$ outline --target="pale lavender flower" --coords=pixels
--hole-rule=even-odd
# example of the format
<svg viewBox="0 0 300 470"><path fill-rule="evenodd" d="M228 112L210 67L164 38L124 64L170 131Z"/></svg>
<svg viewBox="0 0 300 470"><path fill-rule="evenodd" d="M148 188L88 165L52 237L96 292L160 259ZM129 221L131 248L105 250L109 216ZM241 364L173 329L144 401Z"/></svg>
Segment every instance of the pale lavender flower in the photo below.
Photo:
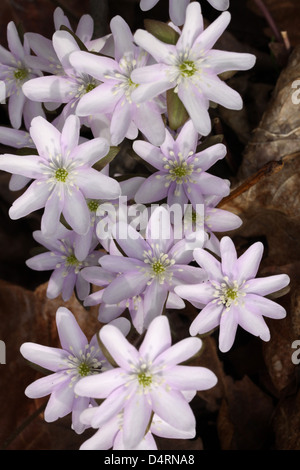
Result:
<svg viewBox="0 0 300 470"><path fill-rule="evenodd" d="M32 119L36 116L45 116L40 103L35 103L26 98L22 90L22 85L27 81L42 74L39 68L31 65L30 58L30 48L25 37L23 45L21 41L14 22L10 21L7 27L7 34L8 50L0 45L0 78L6 86L1 88L1 102L8 97L8 111L10 122L13 128L18 129L22 126L22 117L24 117L24 123L26 128L28 128Z"/></svg>
<svg viewBox="0 0 300 470"><path fill-rule="evenodd" d="M69 32L61 30L55 32L52 39L53 47L59 60L60 65L56 67L55 74L44 76L33 79L25 83L23 87L23 93L30 99L35 102L50 103L52 109L54 109L53 103L56 103L56 107L62 104L65 104L62 112L53 122L57 128L61 129L66 118L70 115L75 114L77 106L83 96L95 88L100 82L93 77L74 68L70 62L69 58L72 53L80 50L79 46L75 39Z"/></svg>
<svg viewBox="0 0 300 470"><path fill-rule="evenodd" d="M75 289L79 299L83 300L89 295L90 289L90 284L81 274L82 269L88 266L96 266L101 253L95 249L98 244L98 240L92 242L84 260L77 260L75 253L75 247L76 233L67 229L61 224L54 238L44 237L41 231L34 231L33 238L40 244L47 248L48 251L34 256L26 261L26 265L32 269L39 271L44 271L53 270L48 283L47 292L47 297L51 299L58 297L61 294L64 301L69 300Z"/></svg>
<svg viewBox="0 0 300 470"><path fill-rule="evenodd" d="M139 156L159 171L154 173L142 183L135 196L136 203L148 203L163 200L166 196L168 205L179 204L183 208L190 200L195 210L198 204L203 204L205 195L218 195L223 197L229 194L229 187L227 181L206 172L211 166L226 155L226 147L222 144L217 144L197 153L198 133L190 119L182 128L175 140L167 129L164 143L158 148L147 142L138 140L133 143L133 148Z"/></svg>
<svg viewBox="0 0 300 470"><path fill-rule="evenodd" d="M147 139L158 145L164 140L165 128L161 116L161 106L154 100L146 101L138 106L132 102L131 95L137 86L132 80L131 76L133 71L146 65L149 57L147 53L136 46L133 40L133 36L128 25L120 16L116 16L111 21L110 25L115 45L115 60L110 58L97 56L84 51L74 52L70 57L70 61L74 68L83 74L88 74L102 83L89 93L82 97L77 107L76 112L78 116L88 116L101 113L111 116L111 139L112 145L118 145L126 136L131 129L130 138L136 138L139 130L145 135ZM132 125L135 129L135 135L132 131Z"/></svg>
<svg viewBox="0 0 300 470"><path fill-rule="evenodd" d="M106 423L90 438L81 445L80 450L107 450L111 448L114 450L126 450L123 440L123 413L119 413ZM172 426L154 414L152 420L149 430L138 445L130 450L157 450L157 446L154 437L154 435L165 438L178 439L193 439L195 436L195 430L183 431ZM94 417L98 411L97 407L91 407L81 413L80 420L84 424L90 427ZM183 392L183 393L189 403L196 393L193 392Z"/></svg>
<svg viewBox="0 0 300 470"><path fill-rule="evenodd" d="M188 265L193 259L193 249L198 246L203 246L204 236L192 242L182 239L178 241L174 240L173 230L171 225L169 212L161 206L154 210L146 229L146 240L130 225L123 223L116 224L114 236L119 246L126 256L104 255L99 262L102 267L109 271L120 274L105 288L102 299L105 304L117 304L123 300L137 296L143 295L144 311L144 328L148 327L153 318L162 314L164 306L170 292L174 293L174 287L177 285L198 282L198 275L203 281L206 277L204 270Z"/></svg>
<svg viewBox="0 0 300 470"><path fill-rule="evenodd" d="M183 25L185 18L186 9L188 4L189 4L190 0L169 0L169 13L171 21L176 25L179 26ZM229 0L207 0L215 9L223 11L229 8ZM143 11L147 11L154 7L158 2L160 0L141 0L140 7Z"/></svg>
<svg viewBox="0 0 300 470"><path fill-rule="evenodd" d="M174 292L193 303L202 304L204 307L192 323L190 327L190 334L194 335L206 333L219 326L219 347L222 352L227 352L233 345L238 325L250 333L266 341L270 341L270 332L263 316L280 320L286 316L286 311L282 306L271 300L264 297L285 287L289 284L289 277L285 274L276 275L255 279L263 253L263 244L259 242L255 243L247 249L245 253L238 258L234 244L229 237L223 237L220 243L221 263L213 255L202 249L195 249L194 257L197 262L208 273L209 281L195 285L177 286Z"/></svg>
<svg viewBox="0 0 300 470"><path fill-rule="evenodd" d="M211 121L208 111L210 101L214 102L230 109L240 110L243 105L241 96L218 77L220 73L231 70L247 70L254 66L255 56L251 54L230 52L211 49L229 24L231 17L230 12L224 12L204 30L203 19L199 2L192 2L187 6L185 23L176 45L167 44L159 40L145 30L137 30L134 36L135 42L153 56L157 63L135 69L132 73L132 81L139 85L131 94L132 100L137 103L142 103L153 98L170 89L174 89L183 103L197 130L202 135L208 135L211 130Z"/></svg>
<svg viewBox="0 0 300 470"><path fill-rule="evenodd" d="M152 411L169 425L185 432L193 433L195 429L195 417L189 404L182 392L208 389L214 386L217 381L215 374L206 368L177 365L190 358L198 352L202 344L201 340L197 338L187 338L171 346L171 334L168 320L164 315L154 319L151 323L139 350L129 343L121 332L114 326L106 325L101 329L99 335L101 341L118 366L114 369L96 377L88 377L84 378L76 384L75 391L79 396L89 396L106 400L99 406L91 421L92 427L99 428L107 423L119 413L123 411L123 442L126 449L132 449L142 441L150 421Z"/></svg>
<svg viewBox="0 0 300 470"><path fill-rule="evenodd" d="M110 364L106 359L99 347L96 335L89 342L79 326L73 314L66 307L60 307L56 313L56 323L62 349L40 345L35 343L26 343L22 344L20 351L24 358L50 372L45 377L38 379L26 388L25 393L27 397L35 399L50 395L44 414L45 421L52 422L67 415L72 412L72 426L76 433L81 434L87 427L79 420L81 412L91 405L97 405L91 397L80 397L74 393L74 385L83 377L101 373L112 368ZM126 318L114 323L116 327L120 328L126 336L129 330Z"/></svg>
<svg viewBox="0 0 300 470"><path fill-rule="evenodd" d="M38 151L39 155L22 156L6 154L0 156L0 169L15 174L25 176L34 180L23 194L15 201L10 209L9 214L12 219L21 218L38 209L45 208L41 222L41 230L45 235L50 237L56 232L61 213L74 231L80 234L85 234L89 230L90 220L90 215L86 199L115 198L120 195L119 183L113 179L92 168L93 165L108 153L109 147L105 139L97 138L78 145L80 128L79 118L71 114L66 121L61 133L50 123L41 117L34 118L30 129L31 137Z"/></svg>

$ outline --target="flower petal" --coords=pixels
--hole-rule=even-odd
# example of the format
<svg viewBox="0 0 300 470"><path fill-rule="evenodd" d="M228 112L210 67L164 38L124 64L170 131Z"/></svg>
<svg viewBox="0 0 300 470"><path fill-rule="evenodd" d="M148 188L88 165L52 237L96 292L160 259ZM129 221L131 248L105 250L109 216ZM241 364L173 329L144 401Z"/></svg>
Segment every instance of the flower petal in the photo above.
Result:
<svg viewBox="0 0 300 470"><path fill-rule="evenodd" d="M182 340L173 345L164 351L158 356L156 357L154 362L156 365L160 364L164 364L168 367L176 365L185 361L189 359L199 351L202 345L202 341L198 338L193 338L189 337Z"/></svg>
<svg viewBox="0 0 300 470"><path fill-rule="evenodd" d="M150 392L154 412L162 419L166 421L170 425L185 431L189 431L195 427L195 417L189 405L182 394L178 390L167 389L164 385L159 387L155 388L155 392Z"/></svg>
<svg viewBox="0 0 300 470"><path fill-rule="evenodd" d="M21 345L20 351L24 358L31 362L40 366L48 370L55 371L60 371L61 367L68 355L68 353L62 349L45 346L33 343L25 343Z"/></svg>
<svg viewBox="0 0 300 470"><path fill-rule="evenodd" d="M264 248L263 244L260 242L256 242L247 249L238 259L236 265L238 280L241 282L245 280L249 280L255 278L256 274L257 274L262 257Z"/></svg>
<svg viewBox="0 0 300 470"><path fill-rule="evenodd" d="M132 363L138 363L139 355L135 347L131 345L118 328L112 325L106 325L101 328L99 335L102 342L107 349L109 353L113 358L119 366L128 371L131 371Z"/></svg>
<svg viewBox="0 0 300 470"><path fill-rule="evenodd" d="M220 324L219 339L219 347L220 351L224 353L230 350L234 342L237 329L239 321L238 320L239 316L239 312L238 307L231 306L229 311L225 311L221 316Z"/></svg>
<svg viewBox="0 0 300 470"><path fill-rule="evenodd" d="M287 286L290 282L289 276L285 274L281 274L277 275L274 275L261 278L254 279L250 279L247 283L247 292L255 294L264 296L280 290Z"/></svg>
<svg viewBox="0 0 300 470"><path fill-rule="evenodd" d="M219 325L221 320L221 316L224 309L224 307L222 304L218 305L219 304L211 302L204 307L193 321L190 327L190 335L195 336L198 334L203 334L211 331Z"/></svg>
<svg viewBox="0 0 300 470"><path fill-rule="evenodd" d="M84 351L85 347L89 342L79 326L74 316L69 309L63 307L59 307L56 313L56 322L61 345L64 350L70 351L73 355L79 354L80 350Z"/></svg>
<svg viewBox="0 0 300 470"><path fill-rule="evenodd" d="M150 420L152 410L148 400L145 394L134 394L129 400L126 404L124 411L123 420L123 441L126 449L131 449L138 445L142 440L145 434L145 432Z"/></svg>
<svg viewBox="0 0 300 470"><path fill-rule="evenodd" d="M75 394L81 396L92 397L98 399L102 399L107 397L116 389L117 389L123 385L126 379L122 373L121 368L115 368L96 375L93 375L82 378L79 382L76 383L74 390Z"/></svg>
<svg viewBox="0 0 300 470"><path fill-rule="evenodd" d="M44 207L49 196L49 190L47 185L41 184L40 185L38 181L34 181L22 195L16 200L14 202L9 211L10 218L14 220L24 217L29 214Z"/></svg>
<svg viewBox="0 0 300 470"><path fill-rule="evenodd" d="M164 375L168 384L172 387L179 390L195 390L200 391L209 389L215 386L217 382L217 378L215 374L210 370L204 367L179 366L175 366L167 370Z"/></svg>
<svg viewBox="0 0 300 470"><path fill-rule="evenodd" d="M169 348L170 348L172 342L169 323L166 316L159 316L152 321L149 326L142 344L139 349L139 353L142 357L146 358L150 361L154 361L156 357Z"/></svg>
<svg viewBox="0 0 300 470"><path fill-rule="evenodd" d="M279 304L267 298L261 297L260 295L252 294L247 294L245 300L245 304L248 309L255 314L265 316L271 318L277 319L281 319L286 317L286 310Z"/></svg>

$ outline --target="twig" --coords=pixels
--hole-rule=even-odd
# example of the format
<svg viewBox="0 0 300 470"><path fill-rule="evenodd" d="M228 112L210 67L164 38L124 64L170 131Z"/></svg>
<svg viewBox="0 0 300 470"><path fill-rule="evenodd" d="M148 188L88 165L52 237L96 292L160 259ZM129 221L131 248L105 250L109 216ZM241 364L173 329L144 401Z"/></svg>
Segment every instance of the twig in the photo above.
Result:
<svg viewBox="0 0 300 470"><path fill-rule="evenodd" d="M254 0L257 5L260 9L264 15L277 40L280 43L284 43L284 41L282 35L277 27L277 26L269 10L266 6L263 0Z"/></svg>

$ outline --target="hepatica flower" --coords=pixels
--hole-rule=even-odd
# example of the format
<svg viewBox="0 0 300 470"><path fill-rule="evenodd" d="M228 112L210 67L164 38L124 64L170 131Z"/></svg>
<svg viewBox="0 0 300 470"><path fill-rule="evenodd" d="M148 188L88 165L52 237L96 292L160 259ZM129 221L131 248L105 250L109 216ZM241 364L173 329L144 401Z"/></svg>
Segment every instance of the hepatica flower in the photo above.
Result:
<svg viewBox="0 0 300 470"><path fill-rule="evenodd" d="M126 450L123 440L123 411L107 422L90 438L81 445L80 450L107 450L111 448L114 450ZM154 413L149 430L138 444L130 450L157 450L157 446L154 437L155 435L160 437L172 439L193 439L195 436L195 428L188 431L183 431L170 425L155 414ZM91 407L83 412L80 417L81 422L87 426L91 427L95 416L98 412L98 407ZM189 403L194 398L195 392L183 392L183 394Z"/></svg>
<svg viewBox="0 0 300 470"><path fill-rule="evenodd" d="M114 369L96 377L88 377L84 378L76 384L75 391L79 396L89 396L105 400L98 408L91 421L91 426L99 428L119 413L123 411L123 440L125 448L132 449L142 441L151 418L152 412L171 426L186 432L193 432L195 428L195 418L191 408L183 394L184 391L204 390L213 387L217 381L215 374L206 368L177 365L194 356L201 347L202 342L197 338L187 338L172 346L169 323L164 315L153 320L139 349L131 345L117 328L111 325L105 325L100 331L99 335L101 341L118 366Z"/></svg>
<svg viewBox="0 0 300 470"><path fill-rule="evenodd" d="M166 138L163 144L159 148L154 146L147 142L138 140L133 143L133 148L138 155L158 170L149 177L140 187L135 196L136 203L146 203L158 201L167 197L167 202L169 206L176 203L183 207L190 200L195 209L197 205L204 203L204 196L211 195L227 196L229 192L229 187L226 181L218 177L212 175L206 172L214 163L226 155L226 147L222 144L217 144L212 146L201 152L197 152L198 134L191 120L190 120L183 126L175 141L167 129L166 132Z"/></svg>
<svg viewBox="0 0 300 470"><path fill-rule="evenodd" d="M105 139L97 138L78 145L80 126L79 118L72 115L67 119L61 133L43 118L39 117L34 118L30 129L30 135L38 151L38 155L21 156L5 154L0 156L0 169L30 178L34 180L23 194L15 201L10 209L9 214L12 219L18 219L25 216L38 209L45 208L41 222L41 229L44 235L51 237L57 230L61 213L74 231L83 234L88 232L90 224L90 212L85 199L114 199L120 195L120 188L117 181L92 168L94 164L108 153L109 147Z"/></svg>
<svg viewBox="0 0 300 470"><path fill-rule="evenodd" d="M50 374L37 380L26 388L25 393L29 398L35 399L50 395L44 414L45 421L52 422L67 415L72 412L72 427L79 434L83 432L86 427L79 419L81 413L91 404L95 406L96 402L89 397L80 397L74 393L74 386L81 378L101 373L113 367L107 361L99 347L96 335L89 342L79 326L73 314L66 307L60 307L56 313L56 324L61 345L61 349L32 343L23 343L20 349L22 355L29 361L47 370ZM125 323L127 319L117 324L127 335L128 327Z"/></svg>
<svg viewBox="0 0 300 470"><path fill-rule="evenodd" d="M122 223L116 224L115 237L125 256L105 255L99 261L102 267L109 271L120 274L105 288L102 299L105 304L117 304L123 300L144 294L144 327L147 328L153 318L160 315L167 300L169 292L174 292L175 285L198 282L206 278L205 272L195 267L187 265L193 260L192 253L195 246L203 246L204 236L191 244L184 239L178 241L174 239L168 211L164 207L159 207L154 210L147 226L145 239L134 229L129 225Z"/></svg>
<svg viewBox="0 0 300 470"><path fill-rule="evenodd" d="M11 21L7 27L7 39L9 50L0 45L0 78L4 83L5 96L1 96L1 102L5 98L9 98L8 103L8 111L11 124L14 129L19 129L22 123L22 117L24 114L25 125L28 127L32 118L38 115L43 115L41 104L34 103L27 99L22 90L22 85L27 81L35 77L42 75L41 71L37 68L33 68L30 59L30 48L28 43L25 38L23 45L20 39L15 24ZM1 94L3 95L3 89Z"/></svg>
<svg viewBox="0 0 300 470"><path fill-rule="evenodd" d="M133 124L135 131L134 139L140 129L153 144L160 144L164 139L165 128L161 116L160 106L153 100L147 100L138 106L131 99L132 92L137 88L137 84L132 80L132 71L146 65L149 57L145 52L134 44L133 36L126 22L121 17L115 16L110 23L115 45L115 59L97 56L84 51L73 53L70 57L70 61L74 68L82 73L88 74L102 83L89 93L82 97L76 111L78 116L88 116L99 113L111 114L111 139L112 145L118 145L125 137Z"/></svg>
<svg viewBox="0 0 300 470"><path fill-rule="evenodd" d="M47 292L47 297L52 299L57 297L61 294L64 301L69 300L75 288L79 299L84 300L88 295L90 291L90 283L81 275L81 271L88 266L96 266L101 253L94 248L98 245L98 240L91 243L85 258L80 261L76 256L75 247L76 237L76 233L67 229L61 224L54 238L47 238L39 231L34 232L33 236L36 241L48 249L49 251L39 254L31 258L26 261L27 266L38 271L44 271L53 270L48 283Z"/></svg>
<svg viewBox="0 0 300 470"><path fill-rule="evenodd" d="M62 104L65 104L62 114L55 121L56 127L61 128L66 118L71 114L75 114L77 106L83 96L95 88L100 83L95 79L86 73L82 73L71 65L69 58L72 53L80 50L75 38L68 32L63 30L54 32L52 43L58 60L58 64L55 70L52 70L52 75L35 78L27 82L23 85L23 92L27 97L33 101L47 103L56 103L56 107Z"/></svg>
<svg viewBox="0 0 300 470"><path fill-rule="evenodd" d="M192 323L190 329L190 335L204 334L219 326L219 347L222 352L227 352L233 345L238 325L250 333L267 342L270 338L270 331L263 317L281 319L285 317L286 311L282 306L271 300L264 297L285 287L289 284L289 278L286 274L276 275L255 279L263 253L263 245L259 242L254 244L242 255L238 258L233 242L229 237L223 237L220 243L221 263L209 253L202 249L195 249L194 254L195 259L200 266L208 272L209 281L196 285L177 286L174 292L193 303L202 304L204 307Z"/></svg>
<svg viewBox="0 0 300 470"><path fill-rule="evenodd" d="M135 42L153 56L157 63L136 69L132 73L132 80L139 85L132 93L132 100L137 103L142 103L153 98L170 89L174 89L184 105L198 132L202 135L208 135L211 129L211 122L208 111L210 101L214 102L230 109L239 110L243 105L242 100L239 94L218 77L220 73L231 70L246 70L252 68L255 62L255 55L222 51L211 49L229 24L231 17L230 12L224 12L204 30L200 6L199 2L192 2L187 6L185 23L176 45L166 44L144 30L137 30L134 36Z"/></svg>
<svg viewBox="0 0 300 470"><path fill-rule="evenodd" d="M185 14L187 6L191 0L169 0L169 12L171 21L176 25L181 26L184 22L185 18ZM225 11L229 6L229 0L208 0L211 5L218 10ZM159 0L141 0L140 4L140 8L144 11L150 10L152 8L157 4Z"/></svg>

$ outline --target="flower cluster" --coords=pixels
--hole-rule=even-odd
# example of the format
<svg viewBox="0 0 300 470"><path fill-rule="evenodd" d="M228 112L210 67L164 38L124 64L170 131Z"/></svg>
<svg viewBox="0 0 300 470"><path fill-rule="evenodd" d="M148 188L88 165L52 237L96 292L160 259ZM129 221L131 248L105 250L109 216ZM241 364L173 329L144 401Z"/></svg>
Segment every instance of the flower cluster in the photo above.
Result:
<svg viewBox="0 0 300 470"><path fill-rule="evenodd" d="M29 343L22 344L21 353L26 359L42 367L48 374L27 387L25 394L33 399L51 395L45 411L45 421L53 421L72 412L72 428L81 434L87 427L96 429L95 435L82 444L82 449L156 449L154 436L187 439L195 437L196 421L192 408L192 400L197 391L211 389L217 382L217 376L207 368L185 364L201 350L202 340L196 336L219 329L219 349L225 353L233 346L238 325L267 342L271 337L263 317L283 318L287 312L280 305L265 297L286 287L290 279L284 274L256 279L264 246L257 242L238 258L232 239L225 235L219 240L216 233L234 230L242 224L240 217L218 207L219 201L230 193L230 182L213 174L212 167L227 155L225 144L204 142L211 131L210 103L237 110L243 107L241 96L226 84L221 74L227 71L241 71L253 68L256 59L252 54L221 51L213 47L230 22L228 0L209 0L210 5L223 12L205 29L199 1L170 1L170 23L152 26L134 33L119 15L110 21L111 35L93 39L93 20L88 14L82 17L75 32L60 7L54 13L55 31L51 40L34 33L25 33L23 44L12 21L8 26L8 49L0 48L0 74L2 99L8 98L8 111L12 129L0 128L0 141L13 148L26 149L24 153L0 155L0 170L11 173L10 190L24 190L9 209L9 216L15 220L41 210L41 226L32 236L45 250L27 260L28 268L51 272L46 295L51 299L61 296L63 303L75 294L85 307L98 306L98 318L102 325L89 342L72 313L63 306L57 310L56 319L61 349ZM190 336L172 345L171 326L165 313L170 309L185 309L185 299L200 310L188 329ZM116 174L111 163L116 155L127 150L145 166L145 174L130 176ZM141 0L140 8L147 12L158 0ZM126 337L131 328L138 343L130 342Z"/></svg>

